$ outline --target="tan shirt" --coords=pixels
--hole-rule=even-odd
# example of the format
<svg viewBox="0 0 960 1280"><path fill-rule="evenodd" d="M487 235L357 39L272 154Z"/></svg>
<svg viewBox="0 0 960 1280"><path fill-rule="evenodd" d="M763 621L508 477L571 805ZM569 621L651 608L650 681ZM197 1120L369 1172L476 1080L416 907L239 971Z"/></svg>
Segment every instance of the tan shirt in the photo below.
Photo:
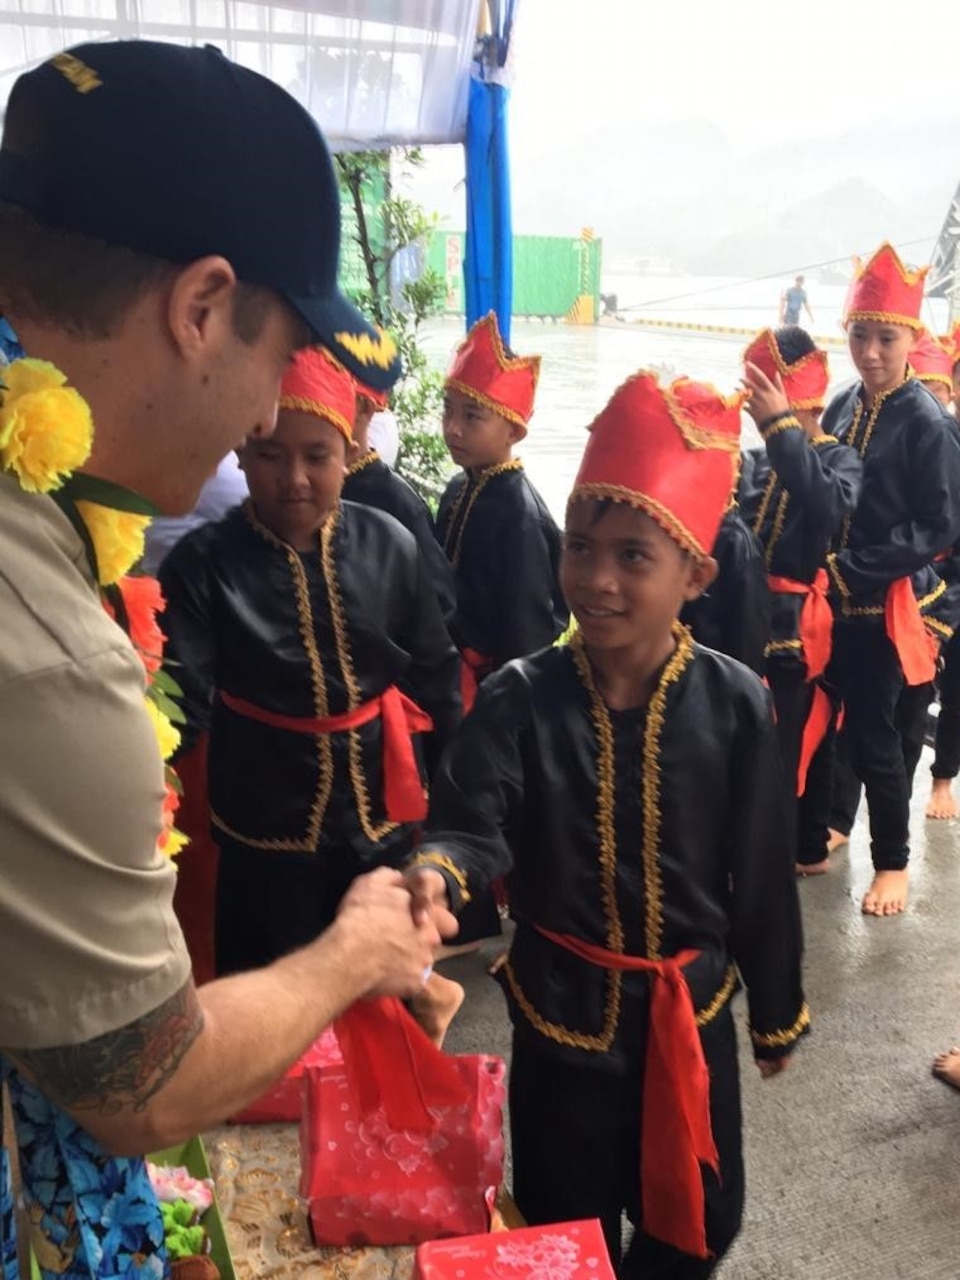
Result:
<svg viewBox="0 0 960 1280"><path fill-rule="evenodd" d="M103 610L78 536L51 498L24 493L10 476L0 474L0 1048L31 1049L80 1043L127 1024L162 1004L186 983L191 967L172 905L176 870L156 849L163 793L162 762L144 703L143 667L127 638Z"/></svg>

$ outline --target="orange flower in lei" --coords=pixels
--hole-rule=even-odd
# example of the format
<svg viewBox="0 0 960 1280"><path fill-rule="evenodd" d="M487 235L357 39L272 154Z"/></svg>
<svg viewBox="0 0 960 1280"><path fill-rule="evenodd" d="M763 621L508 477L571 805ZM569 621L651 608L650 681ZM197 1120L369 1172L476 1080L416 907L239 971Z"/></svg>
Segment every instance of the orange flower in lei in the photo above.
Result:
<svg viewBox="0 0 960 1280"><path fill-rule="evenodd" d="M146 670L146 704L165 769L165 789L157 847L170 858L178 854L188 839L173 826L179 802L180 784L168 760L179 744L180 734L175 724L186 719L176 702L183 692L162 665L164 637L156 617L166 606L158 583L154 578L126 576L143 553L145 531L151 520L146 503L135 494L76 471L90 456L94 428L89 406L55 366L45 361L26 358L12 362L0 375L0 469L12 474L26 492L52 493L83 540L96 575L105 609L129 636Z"/></svg>

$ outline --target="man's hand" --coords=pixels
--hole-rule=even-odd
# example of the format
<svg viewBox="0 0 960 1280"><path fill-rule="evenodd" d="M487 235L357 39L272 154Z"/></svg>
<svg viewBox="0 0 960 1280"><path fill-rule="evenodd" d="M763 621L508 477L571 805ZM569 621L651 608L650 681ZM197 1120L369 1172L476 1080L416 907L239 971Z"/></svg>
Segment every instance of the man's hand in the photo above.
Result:
<svg viewBox="0 0 960 1280"><path fill-rule="evenodd" d="M774 382L770 380L758 366L748 361L745 366L743 381L744 386L749 393L749 399L745 406L747 412L758 425L778 415L790 412L790 406L779 372Z"/></svg>
<svg viewBox="0 0 960 1280"><path fill-rule="evenodd" d="M762 1079L767 1080L786 1071L790 1063L791 1058L788 1054L779 1058L773 1059L755 1059Z"/></svg>
<svg viewBox="0 0 960 1280"><path fill-rule="evenodd" d="M407 871L404 878L411 897L411 905L415 921L431 921L445 940L454 937L459 928L458 922L450 910L449 897L446 881L440 872L429 867L417 866Z"/></svg>
<svg viewBox="0 0 960 1280"><path fill-rule="evenodd" d="M351 954L356 951L356 962L370 982L364 995L387 995L410 996L420 991L441 940L439 932L430 915L411 910L411 893L400 871L380 868L355 880L340 905L333 929L348 943Z"/></svg>

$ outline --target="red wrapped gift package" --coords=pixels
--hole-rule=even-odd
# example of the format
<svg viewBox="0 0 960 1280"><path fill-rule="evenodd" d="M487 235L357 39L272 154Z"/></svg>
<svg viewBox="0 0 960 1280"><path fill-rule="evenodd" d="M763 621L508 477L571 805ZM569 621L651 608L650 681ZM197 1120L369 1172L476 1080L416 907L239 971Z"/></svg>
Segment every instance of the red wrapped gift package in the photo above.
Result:
<svg viewBox="0 0 960 1280"><path fill-rule="evenodd" d="M599 1221L595 1219L560 1224L524 1228L504 1233L482 1235L423 1243L417 1248L413 1280L614 1280L614 1274Z"/></svg>
<svg viewBox="0 0 960 1280"><path fill-rule="evenodd" d="M502 1180L504 1150L501 1121L504 1099L504 1065L501 1059L482 1055L456 1056L441 1054L397 1001L373 1001L356 1005L336 1025L344 1060L342 1066L306 1067L301 1131L301 1196L309 1202L309 1217L315 1242L324 1245L403 1245L449 1235L468 1235L488 1230L491 1196Z"/></svg>
<svg viewBox="0 0 960 1280"><path fill-rule="evenodd" d="M255 1124L279 1122L299 1122L301 1118L304 1073L307 1067L318 1067L342 1064L342 1057L338 1040L332 1028L327 1028L301 1058L263 1095L238 1114L231 1118L230 1123L241 1124Z"/></svg>

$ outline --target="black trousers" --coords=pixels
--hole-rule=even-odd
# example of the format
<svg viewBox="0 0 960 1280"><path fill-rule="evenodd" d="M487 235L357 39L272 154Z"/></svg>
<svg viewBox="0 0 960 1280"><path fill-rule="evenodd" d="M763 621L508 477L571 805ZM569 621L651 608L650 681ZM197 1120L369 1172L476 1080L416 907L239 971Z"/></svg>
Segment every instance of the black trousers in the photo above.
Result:
<svg viewBox="0 0 960 1280"><path fill-rule="evenodd" d="M720 1180L704 1168L707 1242L715 1257L700 1260L646 1235L641 1228L640 1165L642 1066L627 1077L557 1061L515 1036L510 1081L510 1114L513 1161L513 1193L520 1212L531 1225L599 1217L613 1263L621 1280L703 1280L711 1274L739 1231L742 1215L744 1190L739 1079L734 1028L729 1005L700 1032L711 1080L711 1119L720 1161ZM621 1217L625 1213L635 1229L625 1253L621 1243Z"/></svg>
<svg viewBox="0 0 960 1280"><path fill-rule="evenodd" d="M935 758L931 771L934 778L955 778L960 772L960 629L943 648L943 664L939 679L939 696L940 710L937 722L935 745Z"/></svg>
<svg viewBox="0 0 960 1280"><path fill-rule="evenodd" d="M771 662L768 668L767 676L775 707L777 723L777 736L789 794L796 809L796 790L803 734L813 698L814 685L806 680L804 667L801 663L777 664Z"/></svg>
<svg viewBox="0 0 960 1280"><path fill-rule="evenodd" d="M848 743L846 732L842 729L837 735L834 747L831 780L830 827L846 836L852 832L862 795L862 784L854 771L850 761Z"/></svg>
<svg viewBox="0 0 960 1280"><path fill-rule="evenodd" d="M931 683L913 686L904 685L895 710L894 721L899 733L909 796L911 796L916 772L925 742L929 708L934 695L934 687ZM863 789L850 759L848 739L845 730L839 734L835 756L830 824L833 829L849 835L853 828Z"/></svg>
<svg viewBox="0 0 960 1280"><path fill-rule="evenodd" d="M372 867L364 867L346 851L340 856L336 850L309 854L258 850L214 832L220 851L217 880L215 926L215 960L217 977L261 967L314 940L334 920L339 903L356 877ZM400 865L407 855L408 843L385 854L381 865Z"/></svg>
<svg viewBox="0 0 960 1280"><path fill-rule="evenodd" d="M906 867L909 856L909 812L910 790L901 732L897 718L898 703L905 685L899 658L881 623L840 622L835 625L832 656L827 680L837 688L845 709L844 733L852 769L865 788L870 814L871 852L875 870L898 870Z"/></svg>
<svg viewBox="0 0 960 1280"><path fill-rule="evenodd" d="M787 788L785 807L794 824L797 836L797 862L802 865L820 862L826 857L827 830L831 797L831 764L821 748L810 763L804 795L798 798L796 791L803 735L813 700L815 683L806 680L804 667L799 664L771 664L768 671L768 680L774 700L777 719L777 731Z"/></svg>

